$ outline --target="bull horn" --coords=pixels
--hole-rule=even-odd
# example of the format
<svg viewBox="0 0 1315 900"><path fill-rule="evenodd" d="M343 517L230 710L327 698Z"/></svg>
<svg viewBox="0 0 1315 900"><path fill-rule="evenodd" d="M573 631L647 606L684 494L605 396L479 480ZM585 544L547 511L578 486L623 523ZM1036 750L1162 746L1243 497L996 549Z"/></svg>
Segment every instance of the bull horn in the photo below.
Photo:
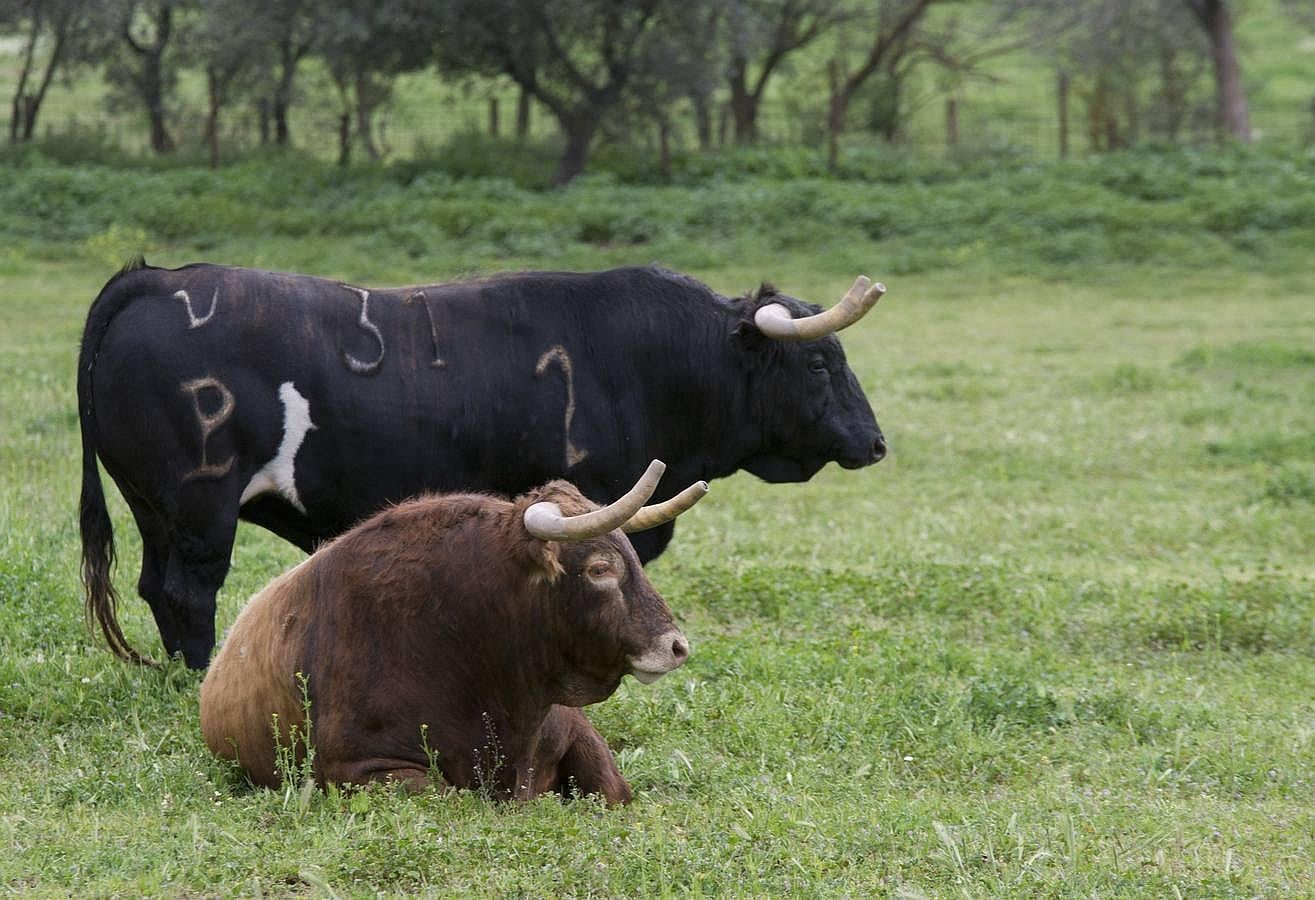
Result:
<svg viewBox="0 0 1315 900"><path fill-rule="evenodd" d="M789 310L784 305L773 303L762 306L756 312L754 318L755 324L764 335L778 340L793 341L803 341L819 339L854 324L872 308L886 291L885 285L879 282L874 284L865 276L860 275L838 304L820 313L796 319L792 318Z"/></svg>
<svg viewBox="0 0 1315 900"><path fill-rule="evenodd" d="M708 493L709 487L707 481L698 481L666 501L641 508L631 519L622 526L622 530L628 533L643 531L671 521L692 507Z"/></svg>
<svg viewBox="0 0 1315 900"><path fill-rule="evenodd" d="M564 516L557 504L547 501L534 503L525 510L523 520L526 530L535 537L543 540L566 541L578 541L605 534L622 526L638 513L655 490L666 468L665 464L659 460L653 460L636 484L623 496L605 507L575 516Z"/></svg>

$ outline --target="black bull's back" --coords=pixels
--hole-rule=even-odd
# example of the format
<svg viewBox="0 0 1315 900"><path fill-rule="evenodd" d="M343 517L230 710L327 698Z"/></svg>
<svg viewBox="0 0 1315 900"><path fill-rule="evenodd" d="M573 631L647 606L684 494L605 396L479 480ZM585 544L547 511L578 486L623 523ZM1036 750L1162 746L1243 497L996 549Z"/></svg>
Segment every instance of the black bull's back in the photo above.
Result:
<svg viewBox="0 0 1315 900"><path fill-rule="evenodd" d="M205 666L214 643L214 597L227 572L237 518L253 521L308 550L387 504L424 491L484 490L511 495L555 477L568 477L596 502L616 499L654 456L670 463L657 500L696 480L718 477L777 452L804 479L836 454L836 442L881 442L872 413L840 355L842 403L825 403L836 423L819 427L811 399L793 396L801 374L786 371L795 348L757 348L735 333L744 311L691 279L649 268L588 274L536 273L448 285L375 290L309 277L200 265L174 270L135 267L108 283L89 314L78 374L84 437L83 534L88 603L116 651L132 654L118 630L107 576L109 529L94 459L97 455L123 492L144 539L140 592L151 606L167 652L182 652L190 666ZM645 560L658 554L672 533L669 526L634 540ZM813 450L795 434L782 443L781 432L826 431ZM790 406L800 406L798 424L779 419ZM767 405L750 396L750 386L771 393Z"/></svg>

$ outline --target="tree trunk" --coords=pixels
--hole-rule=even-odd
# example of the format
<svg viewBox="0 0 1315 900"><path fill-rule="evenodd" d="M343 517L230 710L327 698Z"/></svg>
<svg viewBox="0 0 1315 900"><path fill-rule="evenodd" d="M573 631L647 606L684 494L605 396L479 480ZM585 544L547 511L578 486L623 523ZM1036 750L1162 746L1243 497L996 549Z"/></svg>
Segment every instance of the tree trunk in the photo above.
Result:
<svg viewBox="0 0 1315 900"><path fill-rule="evenodd" d="M529 134L531 117L531 95L525 89L521 88L518 98L515 128L515 136L517 141L522 143L527 140Z"/></svg>
<svg viewBox="0 0 1315 900"><path fill-rule="evenodd" d="M271 111L272 103L269 97L259 97L256 106L259 141L261 148L266 147L270 143L271 131Z"/></svg>
<svg viewBox="0 0 1315 900"><path fill-rule="evenodd" d="M209 152L209 167L216 170L219 166L219 116L222 103L222 90L219 76L213 66L207 66L207 85L208 105L205 132L205 139Z"/></svg>
<svg viewBox="0 0 1315 900"><path fill-rule="evenodd" d="M350 162L352 143L351 115L349 111L345 111L340 114L338 135L339 141L339 150L338 165L346 167Z"/></svg>
<svg viewBox="0 0 1315 900"><path fill-rule="evenodd" d="M172 33L173 3L161 0L155 9L154 28L155 32L154 41L149 44L139 44L132 35L129 21L125 20L122 25L122 37L139 60L140 68L134 81L139 95L146 109L150 125L150 138L152 150L158 155L173 151L174 143L167 129L164 96L165 80L163 70L163 57Z"/></svg>
<svg viewBox="0 0 1315 900"><path fill-rule="evenodd" d="M568 124L562 123L566 138L566 146L553 178L554 185L563 186L584 172L587 163L590 146L599 122L595 120L577 121Z"/></svg>
<svg viewBox="0 0 1315 900"><path fill-rule="evenodd" d="M369 72L359 68L355 74L355 104L357 136L363 144L366 153L371 160L377 161L381 156L374 139L373 114L378 103L374 87L371 83Z"/></svg>
<svg viewBox="0 0 1315 900"><path fill-rule="evenodd" d="M1212 48L1212 58L1215 74L1218 123L1223 135L1248 143L1251 139L1248 104L1243 86L1240 67L1237 57L1231 17L1225 0L1206 0L1203 4L1207 21L1207 30Z"/></svg>
<svg viewBox="0 0 1315 900"><path fill-rule="evenodd" d="M710 98L706 92L700 89L696 89L690 92L690 98L694 113L698 144L700 150L707 150L711 147L713 138L713 129Z"/></svg>
<svg viewBox="0 0 1315 900"><path fill-rule="evenodd" d="M948 148L953 149L957 147L959 139L959 124L957 100L953 95L946 98L945 110L946 126L946 140Z"/></svg>
<svg viewBox="0 0 1315 900"><path fill-rule="evenodd" d="M23 140L28 141L33 138L40 109L56 71L62 61L67 41L67 35L71 25L67 17L55 23L55 42L41 80L35 93L28 95L24 105Z"/></svg>
<svg viewBox="0 0 1315 900"><path fill-rule="evenodd" d="M29 39L23 51L22 62L16 87L12 99L10 127L10 143L18 143L20 136L26 130L23 125L26 119L25 110L27 83L34 62L36 46L41 28L41 21L38 13L33 19Z"/></svg>
<svg viewBox="0 0 1315 900"><path fill-rule="evenodd" d="M274 143L280 147L287 147L290 143L290 131L288 117L289 104L276 97L272 109L274 128Z"/></svg>
<svg viewBox="0 0 1315 900"><path fill-rule="evenodd" d="M489 135L495 138L499 136L500 128L500 122L499 101L497 97L490 97L488 101L488 127Z"/></svg>
<svg viewBox="0 0 1315 900"><path fill-rule="evenodd" d="M143 84L143 94L150 122L150 137L152 150L157 154L167 154L174 149L175 144L168 130L160 80L159 64L157 59L154 64L153 78Z"/></svg>
<svg viewBox="0 0 1315 900"><path fill-rule="evenodd" d="M732 63L729 79L730 93L730 107L734 122L735 140L737 144L748 145L757 143L759 136L757 123L758 99L747 87L746 62L743 58L737 58Z"/></svg>
<svg viewBox="0 0 1315 900"><path fill-rule="evenodd" d="M833 59L828 64L829 98L827 121L828 153L827 163L828 171L834 172L838 166L839 140L843 130L849 97L841 90L838 62Z"/></svg>
<svg viewBox="0 0 1315 900"><path fill-rule="evenodd" d="M272 113L274 124L274 141L278 147L287 147L290 143L290 132L288 116L293 94L298 61L290 46L281 49L281 63L279 77L272 99Z"/></svg>
<svg viewBox="0 0 1315 900"><path fill-rule="evenodd" d="M163 92L164 79L162 61L163 47L158 47L145 54L142 58L142 69L140 79L138 83L140 95L146 108L150 124L150 137L152 150L157 154L165 154L171 152L175 145L167 127L166 114Z"/></svg>

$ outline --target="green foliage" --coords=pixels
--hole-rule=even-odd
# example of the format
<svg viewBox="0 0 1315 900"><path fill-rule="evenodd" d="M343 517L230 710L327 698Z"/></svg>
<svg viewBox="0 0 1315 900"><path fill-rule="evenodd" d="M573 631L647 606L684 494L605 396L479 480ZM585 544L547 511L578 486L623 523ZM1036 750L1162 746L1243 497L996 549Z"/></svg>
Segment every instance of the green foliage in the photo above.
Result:
<svg viewBox="0 0 1315 900"><path fill-rule="evenodd" d="M123 169L92 165L62 167L32 151L0 173L0 204L16 212L0 224L0 234L11 240L75 244L145 234L145 243L186 242L210 251L252 234L310 241L351 237L399 259L431 258L436 252L471 260L563 257L595 247L645 247L649 257L676 257L701 247L710 261L752 249L771 252L850 247L852 255L882 258L891 274L906 275L963 267L1022 273L1038 270L1077 273L1098 265L1149 262L1185 269L1219 264L1287 271L1306 264L1305 250L1315 233L1315 158L1254 152L1147 151L1066 164L946 165L878 155L853 160L839 178L824 177L809 151L752 151L691 157L691 168L674 167L671 187L631 179L631 168L590 176L561 191L546 191L548 152L473 139L453 143L423 160L387 168L370 165L342 169L311 159L253 158L219 171L193 167Z"/></svg>

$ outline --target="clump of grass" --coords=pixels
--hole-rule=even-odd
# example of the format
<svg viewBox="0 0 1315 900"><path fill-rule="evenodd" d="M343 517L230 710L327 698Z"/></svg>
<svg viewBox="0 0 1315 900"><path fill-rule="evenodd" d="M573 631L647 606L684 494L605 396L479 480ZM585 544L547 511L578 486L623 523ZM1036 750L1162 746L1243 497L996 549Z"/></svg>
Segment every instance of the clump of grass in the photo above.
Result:
<svg viewBox="0 0 1315 900"><path fill-rule="evenodd" d="M1178 364L1185 367L1198 369L1209 368L1298 369L1315 367L1315 351L1308 347L1273 341L1249 341L1226 344L1202 344L1188 350L1178 359Z"/></svg>
<svg viewBox="0 0 1315 900"><path fill-rule="evenodd" d="M1193 407L1185 411L1180 415L1179 420L1184 426L1193 427L1210 424L1227 424L1234 416L1234 408L1223 405L1203 405Z"/></svg>
<svg viewBox="0 0 1315 900"><path fill-rule="evenodd" d="M1054 693L1044 686L1027 679L1007 676L998 678L975 678L970 681L964 701L965 710L975 728L990 730L1002 728L1017 728L1031 731L1042 730L1064 723L1066 718Z"/></svg>
<svg viewBox="0 0 1315 900"><path fill-rule="evenodd" d="M1096 384L1098 389L1111 394L1120 395L1150 393L1167 385L1170 381L1162 371L1133 363L1123 362L1117 365L1112 372L1097 379Z"/></svg>
<svg viewBox="0 0 1315 900"><path fill-rule="evenodd" d="M1133 610L1120 627L1137 643L1156 650L1202 651L1207 650L1230 653L1259 653L1285 650L1306 653L1315 652L1315 620L1310 613L1311 584L1275 575L1264 574L1251 578L1226 579L1210 586L1170 585L1155 591Z"/></svg>
<svg viewBox="0 0 1315 900"><path fill-rule="evenodd" d="M1209 458L1220 463L1230 465L1249 465L1258 463L1280 465L1291 462L1304 462L1315 458L1315 430L1294 433L1266 430L1230 438L1205 442L1204 449Z"/></svg>
<svg viewBox="0 0 1315 900"><path fill-rule="evenodd" d="M1315 479L1308 472L1293 468L1284 468L1267 480L1260 495L1262 501L1283 505L1289 505L1297 503L1315 503Z"/></svg>

